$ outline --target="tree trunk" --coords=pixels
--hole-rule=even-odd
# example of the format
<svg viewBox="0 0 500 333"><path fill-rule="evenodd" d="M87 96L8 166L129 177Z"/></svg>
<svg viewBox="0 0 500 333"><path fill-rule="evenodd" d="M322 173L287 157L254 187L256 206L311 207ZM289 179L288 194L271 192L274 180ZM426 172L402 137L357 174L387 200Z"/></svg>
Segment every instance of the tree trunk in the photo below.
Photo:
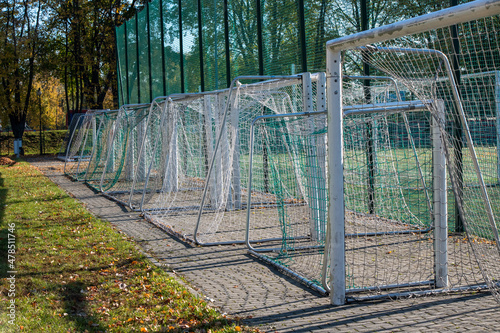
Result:
<svg viewBox="0 0 500 333"><path fill-rule="evenodd" d="M26 114L22 114L16 115L12 113L10 114L9 115L10 123L13 131L14 139L22 139L24 133L26 118Z"/></svg>

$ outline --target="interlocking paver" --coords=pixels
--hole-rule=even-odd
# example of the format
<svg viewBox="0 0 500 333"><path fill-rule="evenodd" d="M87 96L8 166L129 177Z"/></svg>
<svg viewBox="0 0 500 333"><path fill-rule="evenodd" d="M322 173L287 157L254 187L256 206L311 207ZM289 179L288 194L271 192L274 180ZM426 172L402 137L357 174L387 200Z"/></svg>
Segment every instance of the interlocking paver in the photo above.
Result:
<svg viewBox="0 0 500 333"><path fill-rule="evenodd" d="M138 245L161 265L184 277L194 289L213 301L213 305L219 307L222 312L246 318L246 323L270 332L425 332L500 331L499 305L489 293L455 294L384 301L370 301L334 307L329 304L328 298L322 297L271 267L248 255L244 245L208 247L195 247L180 241L142 219L139 213L133 212L98 194L82 183L74 182L62 175L59 167L61 162L49 158L40 160L32 160L31 163L37 166L53 181L83 203L93 214L107 221L136 241Z"/></svg>

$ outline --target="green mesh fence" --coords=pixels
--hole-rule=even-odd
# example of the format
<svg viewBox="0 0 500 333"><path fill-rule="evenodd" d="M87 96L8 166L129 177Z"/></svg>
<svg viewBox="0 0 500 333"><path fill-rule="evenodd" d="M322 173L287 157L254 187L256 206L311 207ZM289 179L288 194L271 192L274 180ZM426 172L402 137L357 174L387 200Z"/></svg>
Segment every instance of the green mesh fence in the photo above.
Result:
<svg viewBox="0 0 500 333"><path fill-rule="evenodd" d="M138 103L152 101L151 82L151 69L149 65L150 59L149 37L148 11L149 5L137 14L137 19L138 57L139 77L138 75L139 83L139 90Z"/></svg>
<svg viewBox="0 0 500 333"><path fill-rule="evenodd" d="M300 60L299 26L298 7L296 1L262 1L263 5L263 30L262 34L263 38L264 75L288 74L303 73L304 69L301 65Z"/></svg>
<svg viewBox="0 0 500 333"><path fill-rule="evenodd" d="M181 14L182 26L181 35L183 42L183 51L181 56L183 56L183 61L184 85L185 92L198 92L202 90L202 81L200 68L201 64L200 55L200 43L198 19L198 11L197 0L188 0L182 2L182 10Z"/></svg>
<svg viewBox="0 0 500 333"><path fill-rule="evenodd" d="M126 53L123 55L127 64L127 79L125 87L126 87L126 94L124 99L127 104L136 102L139 102L139 91L138 68L139 65L137 49L138 49L137 43L136 22L136 18L133 18L125 23L125 29L127 41L126 42Z"/></svg>
<svg viewBox="0 0 500 333"><path fill-rule="evenodd" d="M128 96L126 91L123 90L127 88L127 82L128 78L127 74L127 59L123 56L117 58L117 68L119 99L119 104L122 105L128 103L128 101L123 99ZM120 54L125 55L126 51L126 34L125 24L116 28L116 41L117 53Z"/></svg>
<svg viewBox="0 0 500 333"><path fill-rule="evenodd" d="M205 90L215 90L227 87L226 70L225 35L224 24L224 1L202 0L202 21L203 31L202 35L203 41L203 68L205 79Z"/></svg>
<svg viewBox="0 0 500 333"><path fill-rule="evenodd" d="M163 50L164 40L164 29L162 25L161 9L159 7L159 3L155 4L148 4L148 23L149 21L150 55L151 81L151 92L153 97L164 96L166 92L164 87L165 83L163 72L164 67L163 62L164 48Z"/></svg>
<svg viewBox="0 0 500 333"><path fill-rule="evenodd" d="M326 70L324 46L327 40L414 16L448 7L449 1L426 0L415 3L388 3L368 2L367 15L364 21L360 1L344 0L334 2L323 0L282 0L278 1L264 0L246 1L242 0L226 1L202 0L153 0L138 10L135 16L123 25L116 28L118 61L120 105L134 103L149 103L156 97L174 93L210 91L229 87L231 80L240 75L286 75L308 71L313 72ZM357 68L357 72L362 72L362 68Z"/></svg>
<svg viewBox="0 0 500 333"><path fill-rule="evenodd" d="M259 72L259 43L257 7L257 1L252 1L248 2L242 1L230 1L228 5L228 36L230 47L230 79L240 75L263 74Z"/></svg>

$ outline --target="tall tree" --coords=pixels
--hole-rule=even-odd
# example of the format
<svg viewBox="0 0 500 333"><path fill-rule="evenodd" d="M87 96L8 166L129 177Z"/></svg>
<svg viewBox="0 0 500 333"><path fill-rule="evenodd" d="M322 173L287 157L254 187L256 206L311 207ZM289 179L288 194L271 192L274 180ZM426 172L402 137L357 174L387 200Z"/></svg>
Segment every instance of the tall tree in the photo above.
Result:
<svg viewBox="0 0 500 333"><path fill-rule="evenodd" d="M136 6L147 1L107 0L73 0L61 2L57 1L53 2L54 9L57 14L57 29L64 38L60 40L60 53L63 65L60 69L60 75L63 79L66 93L66 102L68 109L78 110L87 109L103 109L106 96L111 92L116 107L118 106L117 97L118 92L117 85L115 37L115 26L121 24L135 14Z"/></svg>
<svg viewBox="0 0 500 333"><path fill-rule="evenodd" d="M39 56L39 41L41 14L44 7L44 1L33 2L25 0L21 1L5 1L0 4L0 85L0 108L3 124L9 119L15 140L22 140L33 86L33 80L37 66L36 62Z"/></svg>

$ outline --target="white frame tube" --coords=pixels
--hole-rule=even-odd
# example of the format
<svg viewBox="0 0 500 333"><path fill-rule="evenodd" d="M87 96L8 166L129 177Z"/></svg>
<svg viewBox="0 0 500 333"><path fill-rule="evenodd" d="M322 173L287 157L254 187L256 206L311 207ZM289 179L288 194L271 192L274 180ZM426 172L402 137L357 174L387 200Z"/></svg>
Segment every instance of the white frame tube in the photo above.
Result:
<svg viewBox="0 0 500 333"><path fill-rule="evenodd" d="M327 49L338 50L344 50L351 49L369 44L397 38L409 35L428 31L433 29L437 29L500 14L500 0L479 0L441 10L424 15L368 30L328 41L326 45Z"/></svg>
<svg viewBox="0 0 500 333"><path fill-rule="evenodd" d="M346 300L345 295L346 286L345 269L345 241L344 216L343 151L343 129L342 84L341 52L327 48L327 94L328 116L328 173L329 204L328 211L328 219L330 235L330 245L328 250L330 257L330 300L332 305L344 305Z"/></svg>
<svg viewBox="0 0 500 333"><path fill-rule="evenodd" d="M445 105L443 100L438 100L434 102L436 114L431 117L432 149L432 154L433 168L432 172L433 178L433 203L434 237L434 256L435 286L438 288L444 288L448 287L448 261L447 240L448 236L447 213L447 191L446 168L446 159L441 127L444 128L445 124Z"/></svg>

